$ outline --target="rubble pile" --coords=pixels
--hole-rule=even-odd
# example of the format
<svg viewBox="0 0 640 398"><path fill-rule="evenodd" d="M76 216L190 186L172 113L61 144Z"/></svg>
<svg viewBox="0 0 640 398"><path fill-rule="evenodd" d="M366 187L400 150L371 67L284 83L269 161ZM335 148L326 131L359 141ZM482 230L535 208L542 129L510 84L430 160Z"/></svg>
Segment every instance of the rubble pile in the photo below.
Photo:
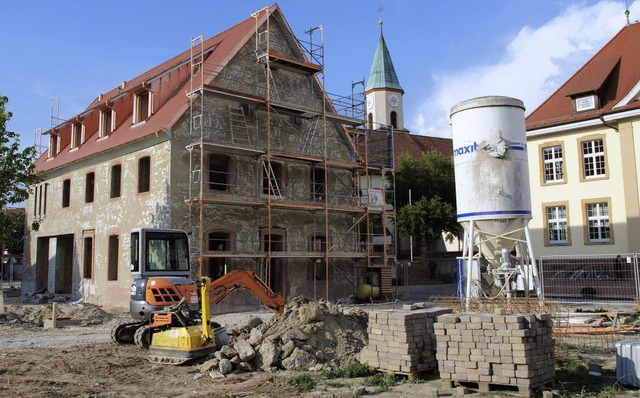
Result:
<svg viewBox="0 0 640 398"><path fill-rule="evenodd" d="M89 326L104 323L112 319L112 315L104 311L99 307L95 305L83 303L58 303L58 319L71 321L67 324L73 324L81 326ZM22 303L18 304L6 305L7 319L19 323L25 323L32 324L36 326L42 326L45 319L50 319L52 315L52 303L40 304L27 304Z"/></svg>
<svg viewBox="0 0 640 398"><path fill-rule="evenodd" d="M357 353L367 344L367 313L357 308L344 309L334 304L323 301L313 301L304 297L296 297L287 304L283 314L274 316L271 320L265 323L259 318L252 318L247 324L237 328L228 329L229 343L216 352L214 358L204 363L201 367L202 372L218 372L223 375L235 371L252 371L256 370L273 371L282 369L291 370L320 370L340 367L354 361Z"/></svg>

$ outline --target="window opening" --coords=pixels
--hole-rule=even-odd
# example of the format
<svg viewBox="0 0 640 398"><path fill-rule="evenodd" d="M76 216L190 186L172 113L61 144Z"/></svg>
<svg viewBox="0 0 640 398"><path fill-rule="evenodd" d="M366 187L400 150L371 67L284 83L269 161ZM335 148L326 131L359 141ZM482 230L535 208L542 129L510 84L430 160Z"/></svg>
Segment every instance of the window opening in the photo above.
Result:
<svg viewBox="0 0 640 398"><path fill-rule="evenodd" d="M150 157L147 156L139 159L138 166L138 193L149 192L150 190Z"/></svg>

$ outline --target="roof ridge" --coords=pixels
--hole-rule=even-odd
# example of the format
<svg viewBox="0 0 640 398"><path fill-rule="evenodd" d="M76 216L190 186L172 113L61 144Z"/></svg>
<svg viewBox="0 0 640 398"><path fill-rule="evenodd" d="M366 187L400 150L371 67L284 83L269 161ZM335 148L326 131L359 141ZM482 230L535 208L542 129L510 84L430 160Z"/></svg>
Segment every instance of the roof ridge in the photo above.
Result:
<svg viewBox="0 0 640 398"><path fill-rule="evenodd" d="M528 118L532 116L540 109L552 99L557 94L564 88L582 71L615 40L631 25L625 25L604 45L587 61L574 73L561 85L544 101L530 113L527 117Z"/></svg>

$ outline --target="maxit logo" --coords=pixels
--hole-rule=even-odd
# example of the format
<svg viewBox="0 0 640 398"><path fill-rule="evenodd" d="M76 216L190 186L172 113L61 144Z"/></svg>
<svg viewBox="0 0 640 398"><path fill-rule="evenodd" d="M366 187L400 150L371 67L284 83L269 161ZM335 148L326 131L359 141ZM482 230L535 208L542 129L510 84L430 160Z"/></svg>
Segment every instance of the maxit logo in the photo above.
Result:
<svg viewBox="0 0 640 398"><path fill-rule="evenodd" d="M454 156L457 156L465 154L474 152L476 151L478 146L477 142L473 142L473 144L459 147L454 149Z"/></svg>

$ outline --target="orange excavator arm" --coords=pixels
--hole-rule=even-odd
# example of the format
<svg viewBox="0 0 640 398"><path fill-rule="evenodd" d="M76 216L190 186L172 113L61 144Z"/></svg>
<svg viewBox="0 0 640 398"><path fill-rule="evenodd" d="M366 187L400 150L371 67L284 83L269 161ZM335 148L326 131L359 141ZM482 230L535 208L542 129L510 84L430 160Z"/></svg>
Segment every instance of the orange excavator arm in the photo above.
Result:
<svg viewBox="0 0 640 398"><path fill-rule="evenodd" d="M254 272L243 270L234 270L211 282L210 289L210 304L216 304L238 289L244 288L249 290L267 306L278 313L283 313L286 302L285 299L281 296L273 292Z"/></svg>

